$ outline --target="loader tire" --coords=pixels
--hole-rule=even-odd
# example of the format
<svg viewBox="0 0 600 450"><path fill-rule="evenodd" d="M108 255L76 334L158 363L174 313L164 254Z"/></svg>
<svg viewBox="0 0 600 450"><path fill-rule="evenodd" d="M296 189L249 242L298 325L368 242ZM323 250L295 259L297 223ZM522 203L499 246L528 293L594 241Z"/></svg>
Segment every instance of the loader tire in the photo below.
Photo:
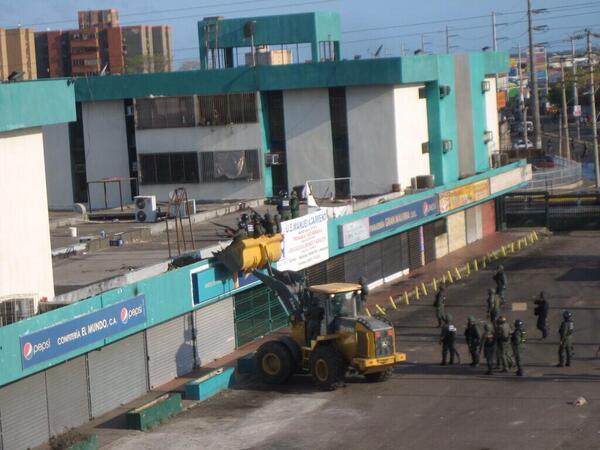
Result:
<svg viewBox="0 0 600 450"><path fill-rule="evenodd" d="M382 382L388 380L391 376L393 372L393 370L391 369L387 369L383 371L375 373L365 374L365 378L367 382L373 383L378 382Z"/></svg>
<svg viewBox="0 0 600 450"><path fill-rule="evenodd" d="M342 354L334 348L325 344L316 348L313 352L310 358L310 371L314 384L319 388L325 390L334 390L338 385L342 383L344 379L346 369Z"/></svg>
<svg viewBox="0 0 600 450"><path fill-rule="evenodd" d="M258 373L263 381L268 384L281 384L286 382L292 374L292 370L293 364L292 357L289 351L283 343L276 341L269 341L262 345L258 350L256 354L256 361Z"/></svg>

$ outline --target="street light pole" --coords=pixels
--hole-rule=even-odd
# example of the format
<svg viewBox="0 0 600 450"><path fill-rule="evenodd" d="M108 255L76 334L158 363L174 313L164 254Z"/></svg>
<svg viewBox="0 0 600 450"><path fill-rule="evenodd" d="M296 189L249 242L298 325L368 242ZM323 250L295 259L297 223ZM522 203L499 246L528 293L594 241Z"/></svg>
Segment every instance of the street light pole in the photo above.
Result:
<svg viewBox="0 0 600 450"><path fill-rule="evenodd" d="M533 38L532 8L531 1L533 0L527 0L528 8L527 12L528 18L529 50L529 63L531 87L530 94L533 100L533 121L535 138L534 146L538 149L542 147L541 128L540 110L537 75L535 68L535 60Z"/></svg>
<svg viewBox="0 0 600 450"><path fill-rule="evenodd" d="M564 155L567 159L571 159L569 143L568 113L567 109L566 88L564 69L564 58L561 57L560 61L561 77L562 106L562 127L563 131L562 135L564 138Z"/></svg>
<svg viewBox="0 0 600 450"><path fill-rule="evenodd" d="M578 97L577 78L577 71L575 59L576 54L575 47L575 39L571 36L572 56L572 65L573 87L573 110L577 109L575 107L579 105ZM580 125L580 117L574 117L576 124L576 134L577 140L581 140Z"/></svg>
<svg viewBox="0 0 600 450"><path fill-rule="evenodd" d="M518 65L519 87L519 94L520 104L523 139L526 150L529 150L528 141L527 118L527 110L525 104L524 98L523 79L522 72L521 49L520 43L518 43Z"/></svg>
<svg viewBox="0 0 600 450"><path fill-rule="evenodd" d="M598 150L597 130L595 98L594 71L592 47L592 33L590 30L586 30L587 38L588 62L589 67L590 89L590 98L592 114L592 130L593 148L595 168L595 173L596 187L600 189L600 168Z"/></svg>

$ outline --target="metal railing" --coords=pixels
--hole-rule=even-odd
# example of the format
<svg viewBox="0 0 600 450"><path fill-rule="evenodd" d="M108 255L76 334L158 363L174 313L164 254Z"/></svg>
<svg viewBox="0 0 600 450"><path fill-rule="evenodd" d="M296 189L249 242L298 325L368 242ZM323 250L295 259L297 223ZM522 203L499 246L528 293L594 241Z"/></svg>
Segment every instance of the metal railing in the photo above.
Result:
<svg viewBox="0 0 600 450"><path fill-rule="evenodd" d="M581 163L567 159L558 156L554 156L554 168L544 169L538 169L534 171L532 179L525 188L520 189L526 191L552 191L582 181L583 177L583 171Z"/></svg>

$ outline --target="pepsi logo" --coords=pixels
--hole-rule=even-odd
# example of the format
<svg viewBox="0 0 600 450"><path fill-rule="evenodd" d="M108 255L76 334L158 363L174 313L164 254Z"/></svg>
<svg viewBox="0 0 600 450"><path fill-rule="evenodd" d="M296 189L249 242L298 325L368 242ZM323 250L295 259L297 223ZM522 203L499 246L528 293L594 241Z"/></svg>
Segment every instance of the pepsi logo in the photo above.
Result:
<svg viewBox="0 0 600 450"><path fill-rule="evenodd" d="M23 356L26 360L30 360L32 357L34 353L33 349L33 345L29 342L26 342L23 347Z"/></svg>
<svg viewBox="0 0 600 450"><path fill-rule="evenodd" d="M429 206L428 202L423 202L422 207L424 216L425 215L427 215L429 211Z"/></svg>
<svg viewBox="0 0 600 450"><path fill-rule="evenodd" d="M127 323L129 319L129 315L128 311L126 307L123 307L120 312L120 319L123 324L125 324Z"/></svg>

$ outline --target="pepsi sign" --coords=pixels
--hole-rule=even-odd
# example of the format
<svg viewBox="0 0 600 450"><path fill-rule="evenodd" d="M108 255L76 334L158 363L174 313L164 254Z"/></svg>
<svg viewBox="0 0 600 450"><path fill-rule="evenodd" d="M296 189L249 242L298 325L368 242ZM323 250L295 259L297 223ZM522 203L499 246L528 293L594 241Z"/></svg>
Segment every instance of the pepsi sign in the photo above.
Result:
<svg viewBox="0 0 600 450"><path fill-rule="evenodd" d="M22 366L25 369L42 362L57 357L140 325L145 324L146 316L145 295L140 295L133 298L114 304L93 312L33 333L20 336L20 343Z"/></svg>

